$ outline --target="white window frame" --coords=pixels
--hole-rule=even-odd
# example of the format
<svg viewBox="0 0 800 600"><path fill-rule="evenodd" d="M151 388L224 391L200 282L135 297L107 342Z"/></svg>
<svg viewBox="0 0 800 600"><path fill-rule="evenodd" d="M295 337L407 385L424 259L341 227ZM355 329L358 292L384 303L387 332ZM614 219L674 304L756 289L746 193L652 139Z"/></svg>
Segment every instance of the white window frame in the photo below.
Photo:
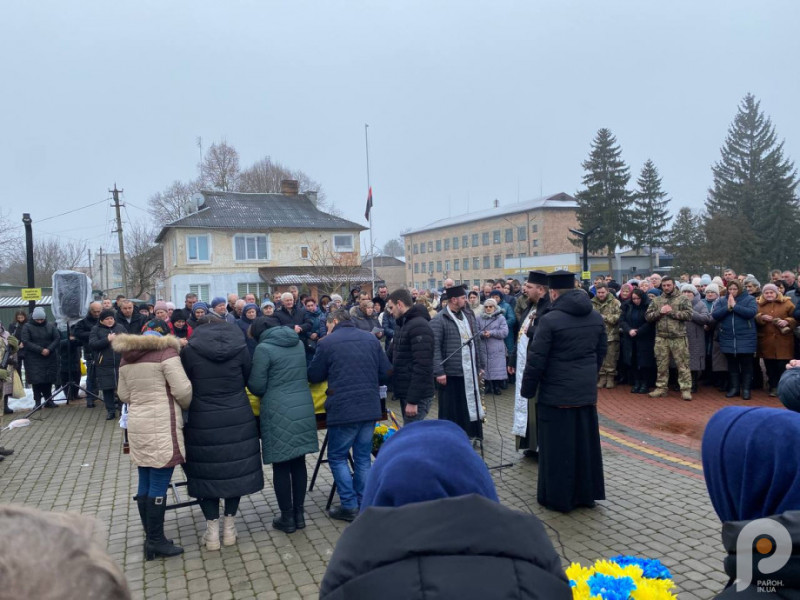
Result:
<svg viewBox="0 0 800 600"><path fill-rule="evenodd" d="M332 245L335 252L355 252L354 236L353 234L333 234ZM337 245L337 238L343 238L348 236L350 239L350 245Z"/></svg>
<svg viewBox="0 0 800 600"><path fill-rule="evenodd" d="M210 302L210 284L189 284L189 292L195 294L199 301Z"/></svg>
<svg viewBox="0 0 800 600"><path fill-rule="evenodd" d="M237 294L241 299L248 293L253 293L256 297L259 306L263 299L263 294L268 291L268 285L264 282L241 282L237 284ZM250 288L256 288L254 290Z"/></svg>
<svg viewBox="0 0 800 600"><path fill-rule="evenodd" d="M239 233L233 236L232 241L232 252L235 263L246 263L263 262L271 260L271 241L269 233ZM236 251L236 243L237 239L245 239L245 256L247 253L247 238L254 238L256 251L257 254L258 244L257 239L264 236L265 240L266 258L261 258L257 257L253 258L237 258Z"/></svg>
<svg viewBox="0 0 800 600"><path fill-rule="evenodd" d="M207 264L211 262L212 252L212 239L210 235L206 234L187 234L185 238L186 250L186 257L187 263L194 264ZM189 254L190 242L191 238L206 238L207 243L208 255L208 259L191 259Z"/></svg>

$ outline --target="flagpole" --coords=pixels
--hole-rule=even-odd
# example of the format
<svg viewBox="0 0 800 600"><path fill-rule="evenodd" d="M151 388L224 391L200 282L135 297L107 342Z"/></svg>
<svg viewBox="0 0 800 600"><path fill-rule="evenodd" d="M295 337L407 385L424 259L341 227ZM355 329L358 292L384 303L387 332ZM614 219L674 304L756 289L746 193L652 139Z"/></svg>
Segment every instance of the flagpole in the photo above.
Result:
<svg viewBox="0 0 800 600"><path fill-rule="evenodd" d="M372 293L374 297L376 291L375 286L375 277L374 262L375 256L374 251L372 215L373 211L370 205L369 216L370 244L370 253ZM365 122L365 137L366 159L366 168L368 188L369 193L371 194L371 189L369 163L368 126Z"/></svg>

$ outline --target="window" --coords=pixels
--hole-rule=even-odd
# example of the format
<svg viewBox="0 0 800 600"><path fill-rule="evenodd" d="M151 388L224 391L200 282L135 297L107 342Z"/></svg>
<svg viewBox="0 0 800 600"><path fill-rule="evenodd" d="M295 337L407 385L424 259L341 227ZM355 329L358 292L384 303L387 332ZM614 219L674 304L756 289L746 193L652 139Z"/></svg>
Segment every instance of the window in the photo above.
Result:
<svg viewBox="0 0 800 600"><path fill-rule="evenodd" d="M445 238L444 241L444 250L446 251L450 249L450 238Z"/></svg>
<svg viewBox="0 0 800 600"><path fill-rule="evenodd" d="M414 262L414 273L417 274L419 273L419 263Z"/></svg>
<svg viewBox="0 0 800 600"><path fill-rule="evenodd" d="M459 239L456 235L456 237L453 237L452 243L452 247L454 250L458 250L459 248Z"/></svg>
<svg viewBox="0 0 800 600"><path fill-rule="evenodd" d="M512 253L507 253L505 256L506 259L510 259L514 258L514 254Z"/></svg>
<svg viewBox="0 0 800 600"><path fill-rule="evenodd" d="M412 264L410 263L408 263L408 269L411 270L412 270Z"/></svg>
<svg viewBox="0 0 800 600"><path fill-rule="evenodd" d="M532 224L531 229L532 233L537 233L538 231L538 224Z"/></svg>
<svg viewBox="0 0 800 600"><path fill-rule="evenodd" d="M526 241L527 239L527 228L524 226L520 226L522 227L518 227L518 231L517 235L518 237L518 241Z"/></svg>
<svg viewBox="0 0 800 600"><path fill-rule="evenodd" d="M450 260L445 260L444 268L445 272L450 272Z"/></svg>
<svg viewBox="0 0 800 600"><path fill-rule="evenodd" d="M435 242L435 247L437 252L440 252L442 249L442 241L437 239Z"/></svg>
<svg viewBox="0 0 800 600"><path fill-rule="evenodd" d="M198 236L187 236L187 260L190 262L210 261L209 245L209 237L206 235L202 235Z"/></svg>
<svg viewBox="0 0 800 600"><path fill-rule="evenodd" d="M460 259L456 258L453 262L453 267L454 271L459 271L460 269Z"/></svg>
<svg viewBox="0 0 800 600"><path fill-rule="evenodd" d="M442 280L438 280L437 283L436 287L441 289L442 287L443 289L443 284Z"/></svg>
<svg viewBox="0 0 800 600"><path fill-rule="evenodd" d="M433 243L432 241L428 241L427 244L427 251L430 253L434 252L433 251Z"/></svg>
<svg viewBox="0 0 800 600"><path fill-rule="evenodd" d="M537 256L539 255L538 251L534 251L533 254L533 256Z"/></svg>
<svg viewBox="0 0 800 600"><path fill-rule="evenodd" d="M266 283L239 283L237 286L237 293L240 298L244 298L248 293L254 294L259 305L264 294L268 291Z"/></svg>
<svg viewBox="0 0 800 600"><path fill-rule="evenodd" d="M505 242L508 243L513 242L513 230L512 228L508 228L506 229L505 230Z"/></svg>
<svg viewBox="0 0 800 600"><path fill-rule="evenodd" d="M420 253L423 254L426 252L426 246L423 242L421 245L420 243Z"/></svg>
<svg viewBox="0 0 800 600"><path fill-rule="evenodd" d="M432 261L431 260L428 264L428 273L431 274L434 272L434 262Z"/></svg>
<svg viewBox="0 0 800 600"><path fill-rule="evenodd" d="M415 255L419 253L418 250L418 244L414 244L413 247L413 254L415 254Z"/></svg>
<svg viewBox="0 0 800 600"><path fill-rule="evenodd" d="M197 295L198 301L209 302L211 299L209 292L209 284L189 284L189 292Z"/></svg>
<svg viewBox="0 0 800 600"><path fill-rule="evenodd" d="M463 259L462 268L464 270L469 270L469 260L466 258Z"/></svg>
<svg viewBox="0 0 800 600"><path fill-rule="evenodd" d="M497 268L501 268L502 265L501 260L501 255L495 255L494 258L494 267Z"/></svg>
<svg viewBox="0 0 800 600"><path fill-rule="evenodd" d="M484 255L486 256L483 256L483 268L485 269L489 269L490 267L490 258L488 255Z"/></svg>
<svg viewBox="0 0 800 600"><path fill-rule="evenodd" d="M463 235L462 238L462 248L468 248L469 246L469 236L467 235Z"/></svg>
<svg viewBox="0 0 800 600"><path fill-rule="evenodd" d="M236 261L265 260L269 260L268 241L268 236L263 234L262 235L252 234L234 235L234 257Z"/></svg>
<svg viewBox="0 0 800 600"><path fill-rule="evenodd" d="M341 235L334 235L333 238L334 252L354 252L354 236L351 234L343 234Z"/></svg>
<svg viewBox="0 0 800 600"><path fill-rule="evenodd" d="M442 261L437 261L436 264L436 271L440 273L442 272Z"/></svg>
<svg viewBox="0 0 800 600"><path fill-rule="evenodd" d="M521 258L525 257L527 255L523 252L522 252L518 254L518 257Z"/></svg>
<svg viewBox="0 0 800 600"><path fill-rule="evenodd" d="M539 244L539 240L537 239L533 239L533 247L538 247Z"/></svg>
<svg viewBox="0 0 800 600"><path fill-rule="evenodd" d="M476 286L480 286L481 281L478 279L474 279L473 281L473 285Z"/></svg>
<svg viewBox="0 0 800 600"><path fill-rule="evenodd" d="M478 257L473 257L472 264L473 271L474 270L479 270L480 268L480 258Z"/></svg>
<svg viewBox="0 0 800 600"><path fill-rule="evenodd" d="M493 244L497 244L501 243L501 232L500 230L496 230L494 231L493 232Z"/></svg>
<svg viewBox="0 0 800 600"><path fill-rule="evenodd" d="M310 256L309 247L307 246L300 246L300 255L302 259L308 259Z"/></svg>
<svg viewBox="0 0 800 600"><path fill-rule="evenodd" d="M472 238L471 243L472 247L477 247L479 244L479 234L475 233L476 234L472 234Z"/></svg>
<svg viewBox="0 0 800 600"><path fill-rule="evenodd" d="M484 232L482 235L482 245L489 245L490 241L490 236L489 232Z"/></svg>

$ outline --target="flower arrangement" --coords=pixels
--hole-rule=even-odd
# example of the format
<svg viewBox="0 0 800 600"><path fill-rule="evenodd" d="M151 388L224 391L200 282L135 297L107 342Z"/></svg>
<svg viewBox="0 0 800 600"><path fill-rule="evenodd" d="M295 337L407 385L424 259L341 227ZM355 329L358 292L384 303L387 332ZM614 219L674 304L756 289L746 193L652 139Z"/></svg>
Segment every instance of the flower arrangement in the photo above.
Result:
<svg viewBox="0 0 800 600"><path fill-rule="evenodd" d="M376 456L384 442L397 432L398 428L394 425L387 425L379 423L376 423L372 440L372 454Z"/></svg>
<svg viewBox="0 0 800 600"><path fill-rule="evenodd" d="M578 563L572 563L566 571L573 593L573 600L675 600L676 596L672 591L674 584L669 571L659 560L620 555L609 560L599 560L591 567L583 567Z"/></svg>

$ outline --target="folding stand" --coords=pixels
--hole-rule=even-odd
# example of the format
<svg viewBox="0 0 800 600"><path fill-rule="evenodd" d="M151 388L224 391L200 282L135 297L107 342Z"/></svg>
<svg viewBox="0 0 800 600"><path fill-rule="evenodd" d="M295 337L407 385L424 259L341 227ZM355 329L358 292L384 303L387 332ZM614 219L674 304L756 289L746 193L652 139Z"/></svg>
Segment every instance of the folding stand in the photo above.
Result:
<svg viewBox="0 0 800 600"><path fill-rule="evenodd" d="M323 463L327 463L330 461L324 456L328 445L328 434L327 430L325 435L311 479L308 491L312 491L320 468ZM325 510L329 510L336 492L337 487L334 479L334 481L326 504ZM351 468L354 468L354 464L351 453L348 451L347 459Z"/></svg>

